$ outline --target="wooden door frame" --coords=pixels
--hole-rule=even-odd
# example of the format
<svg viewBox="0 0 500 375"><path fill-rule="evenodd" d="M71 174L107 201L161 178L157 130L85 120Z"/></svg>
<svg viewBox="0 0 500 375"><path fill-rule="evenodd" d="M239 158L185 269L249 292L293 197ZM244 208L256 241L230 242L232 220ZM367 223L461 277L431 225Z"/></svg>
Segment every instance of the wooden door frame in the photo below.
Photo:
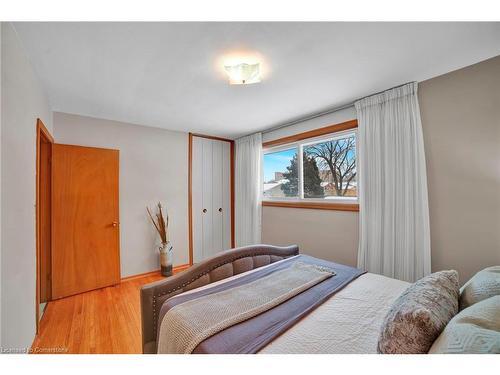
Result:
<svg viewBox="0 0 500 375"><path fill-rule="evenodd" d="M40 190L41 178L40 174L41 152L41 145L42 141L52 144L54 143L54 139L43 123L41 119L37 118L36 127L36 206L36 220L35 224L36 230L36 301L36 334L38 334L39 330L41 282L40 278L41 252L41 201ZM51 172L49 177L51 179Z"/></svg>
<svg viewBox="0 0 500 375"><path fill-rule="evenodd" d="M192 203L192 169L193 137L197 137L221 141L228 142L230 143L230 191L231 213L231 247L235 248L235 208L234 204L235 200L235 144L234 140L218 137L189 132L188 137L188 222L189 232L188 236L189 240L189 264L193 265L193 226Z"/></svg>

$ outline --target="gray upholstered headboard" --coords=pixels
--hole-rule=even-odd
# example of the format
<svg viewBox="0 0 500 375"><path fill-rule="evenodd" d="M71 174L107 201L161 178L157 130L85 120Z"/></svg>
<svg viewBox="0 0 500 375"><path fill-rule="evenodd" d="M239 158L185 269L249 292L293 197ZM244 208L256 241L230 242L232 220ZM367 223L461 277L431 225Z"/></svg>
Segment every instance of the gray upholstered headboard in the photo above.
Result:
<svg viewBox="0 0 500 375"><path fill-rule="evenodd" d="M285 258L299 254L298 246L279 247L268 245L251 245L222 252L197 264L174 276L143 286L140 293L141 305L142 339L143 353L156 353L157 345L157 336L158 314L161 307L165 300L177 294L218 281L237 274L261 267Z"/></svg>

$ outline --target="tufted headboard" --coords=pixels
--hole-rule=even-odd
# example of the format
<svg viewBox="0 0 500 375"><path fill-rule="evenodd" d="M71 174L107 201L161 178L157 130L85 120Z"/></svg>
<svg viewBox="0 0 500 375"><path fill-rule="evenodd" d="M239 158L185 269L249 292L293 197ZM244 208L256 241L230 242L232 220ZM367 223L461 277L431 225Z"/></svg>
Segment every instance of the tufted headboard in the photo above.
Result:
<svg viewBox="0 0 500 375"><path fill-rule="evenodd" d="M280 247L268 245L253 245L224 251L197 264L174 276L143 286L140 291L141 305L142 339L143 353L156 353L157 337L158 313L164 301L173 296L189 290L203 286L277 261L291 256L298 255L300 249L296 245L285 247Z"/></svg>

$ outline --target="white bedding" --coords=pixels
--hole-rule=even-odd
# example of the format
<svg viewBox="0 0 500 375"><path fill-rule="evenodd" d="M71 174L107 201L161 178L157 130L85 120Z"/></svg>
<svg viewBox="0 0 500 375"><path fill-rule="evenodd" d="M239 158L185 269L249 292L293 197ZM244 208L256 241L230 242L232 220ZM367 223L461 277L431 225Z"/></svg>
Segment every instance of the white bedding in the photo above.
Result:
<svg viewBox="0 0 500 375"><path fill-rule="evenodd" d="M374 274L368 273L353 281L286 332L262 349L259 353L302 353L306 354L319 353L355 353L360 354L377 352L376 347L382 322L392 303L410 284L406 282Z"/></svg>
<svg viewBox="0 0 500 375"><path fill-rule="evenodd" d="M367 273L353 281L279 337L262 349L259 353L302 353L307 354L326 353L376 353L376 346L382 322L392 303L410 284L406 282L379 275ZM185 293L213 286L255 271L253 270Z"/></svg>

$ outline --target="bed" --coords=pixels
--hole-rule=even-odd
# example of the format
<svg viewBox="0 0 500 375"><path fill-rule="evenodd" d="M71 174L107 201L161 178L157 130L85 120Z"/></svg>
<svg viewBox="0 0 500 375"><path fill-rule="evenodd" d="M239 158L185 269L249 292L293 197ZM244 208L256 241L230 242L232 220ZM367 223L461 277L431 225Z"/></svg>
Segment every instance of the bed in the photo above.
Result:
<svg viewBox="0 0 500 375"><path fill-rule="evenodd" d="M172 353L160 342L175 332L174 328L165 323L165 306L177 299L183 301L188 300L194 295L210 294L225 288L229 284L237 285L244 280L261 279L265 274L291 263L310 262L331 265L337 272L336 278L341 279L344 271L350 273L350 278L339 282L334 293L325 297L320 303L300 314L299 318L290 322L287 327L271 337L266 337L251 351L240 349L232 343L230 348L235 348L235 353L255 352L262 353L377 353L377 341L383 320L392 304L410 284L405 282L369 273L364 273L349 267L319 260L301 255L297 246L281 247L266 245L257 245L226 251L193 266L187 270L170 278L144 286L141 290L142 340L144 353ZM232 336L221 334L221 339L211 338L206 340L189 353L233 352L218 348L229 337L234 341L236 336L241 344L244 331L237 329L245 324L242 322L223 332L235 332ZM268 332L275 324L263 328L262 332ZM213 342L210 346L204 342Z"/></svg>

